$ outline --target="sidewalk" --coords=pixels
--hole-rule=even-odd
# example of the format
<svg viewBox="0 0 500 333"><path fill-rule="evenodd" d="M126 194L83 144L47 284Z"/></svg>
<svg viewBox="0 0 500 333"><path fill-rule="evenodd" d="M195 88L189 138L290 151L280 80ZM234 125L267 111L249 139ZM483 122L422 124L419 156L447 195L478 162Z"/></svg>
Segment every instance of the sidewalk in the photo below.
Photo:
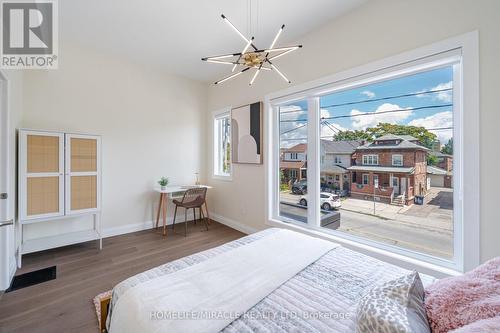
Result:
<svg viewBox="0 0 500 333"><path fill-rule="evenodd" d="M452 220L446 216L440 216L437 214L431 214L431 216L425 217L419 217L411 215L406 215L404 214L411 206L402 207L378 202L375 203L375 213L374 215L373 201L349 198L346 198L342 203L341 211L344 210L375 216L380 218L393 220L412 225L417 225L423 228L432 229L440 229L450 231L452 230L453 226Z"/></svg>

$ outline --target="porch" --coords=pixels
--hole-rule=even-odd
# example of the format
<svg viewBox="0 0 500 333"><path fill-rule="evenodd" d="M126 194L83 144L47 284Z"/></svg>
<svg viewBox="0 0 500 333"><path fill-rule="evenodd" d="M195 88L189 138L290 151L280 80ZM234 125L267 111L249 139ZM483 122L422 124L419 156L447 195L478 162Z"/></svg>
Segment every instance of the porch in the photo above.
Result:
<svg viewBox="0 0 500 333"><path fill-rule="evenodd" d="M368 171L366 172L361 171L359 172L352 172L351 196L358 199L373 200L375 195L375 200L378 201L398 205L412 205L414 197L413 175L405 173L389 173ZM379 187L375 187L377 182Z"/></svg>

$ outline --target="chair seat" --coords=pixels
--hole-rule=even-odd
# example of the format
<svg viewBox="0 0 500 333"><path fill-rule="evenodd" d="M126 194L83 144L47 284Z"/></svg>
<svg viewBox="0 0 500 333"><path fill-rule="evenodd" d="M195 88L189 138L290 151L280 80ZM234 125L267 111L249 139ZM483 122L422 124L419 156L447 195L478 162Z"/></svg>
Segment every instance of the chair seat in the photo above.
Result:
<svg viewBox="0 0 500 333"><path fill-rule="evenodd" d="M178 206L185 208L197 208L203 205L204 203L204 199L198 198L198 199L191 201L186 202L182 202L177 200L173 200L173 203Z"/></svg>

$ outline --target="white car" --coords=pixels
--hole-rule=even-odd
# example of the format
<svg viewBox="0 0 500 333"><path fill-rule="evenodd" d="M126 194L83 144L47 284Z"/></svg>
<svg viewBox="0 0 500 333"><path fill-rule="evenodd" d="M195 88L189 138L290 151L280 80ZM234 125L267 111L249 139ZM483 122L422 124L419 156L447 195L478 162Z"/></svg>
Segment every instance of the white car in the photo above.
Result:
<svg viewBox="0 0 500 333"><path fill-rule="evenodd" d="M321 192L320 195L320 207L324 210L326 210L337 209L341 207L341 203L339 195L326 192ZM307 195L305 195L300 198L299 204L303 206L307 206Z"/></svg>

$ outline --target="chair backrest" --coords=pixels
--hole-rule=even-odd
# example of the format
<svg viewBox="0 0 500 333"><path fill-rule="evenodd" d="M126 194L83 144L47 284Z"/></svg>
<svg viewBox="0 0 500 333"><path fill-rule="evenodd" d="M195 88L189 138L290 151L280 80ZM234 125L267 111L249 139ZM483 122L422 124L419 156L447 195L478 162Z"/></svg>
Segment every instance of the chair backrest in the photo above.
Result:
<svg viewBox="0 0 500 333"><path fill-rule="evenodd" d="M206 187L198 187L196 188L192 188L187 190L184 194L182 201L183 204L195 202L199 203L200 205L204 203L206 195L207 189Z"/></svg>

